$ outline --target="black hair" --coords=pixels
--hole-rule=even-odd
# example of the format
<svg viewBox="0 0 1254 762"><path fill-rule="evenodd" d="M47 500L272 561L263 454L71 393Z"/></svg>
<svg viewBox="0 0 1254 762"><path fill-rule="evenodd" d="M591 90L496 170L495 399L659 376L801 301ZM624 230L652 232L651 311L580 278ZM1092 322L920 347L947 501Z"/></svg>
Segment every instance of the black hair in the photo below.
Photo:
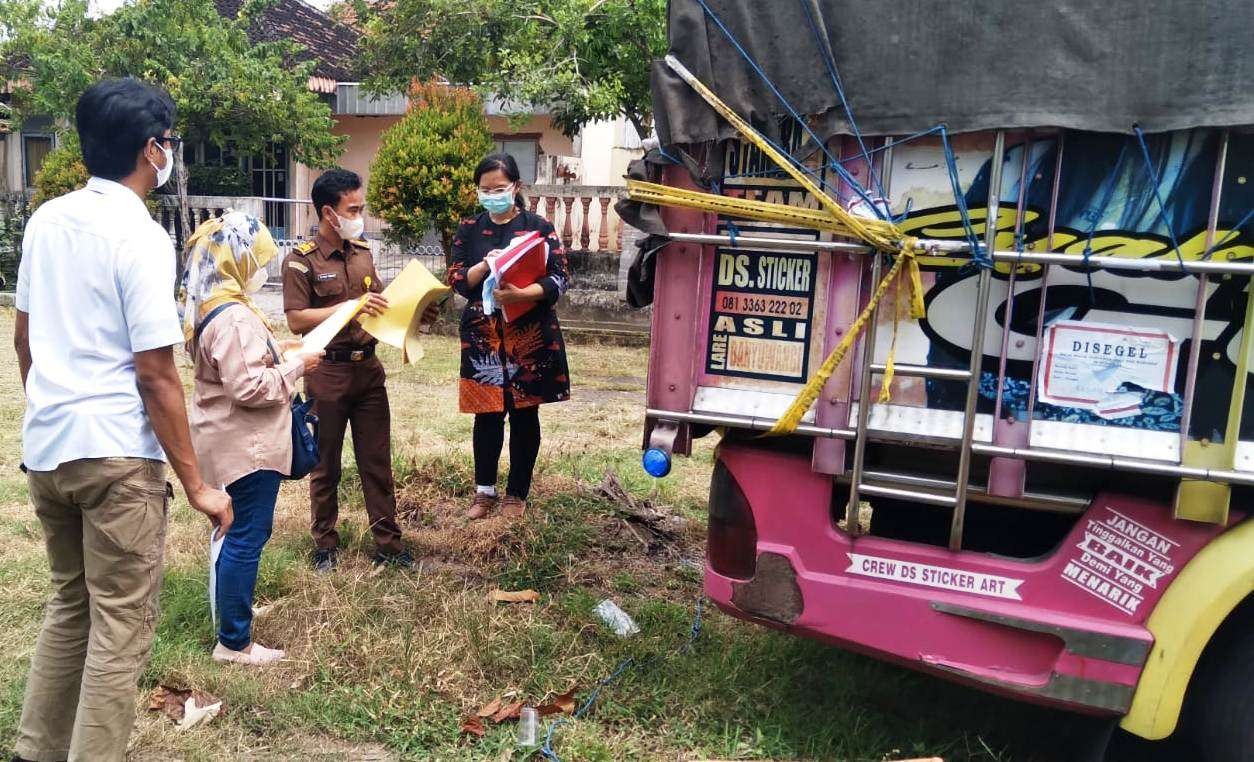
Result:
<svg viewBox="0 0 1254 762"><path fill-rule="evenodd" d="M176 119L176 107L169 95L161 89L133 78L103 80L89 87L80 97L76 106L76 125L85 166L91 175L115 181L132 174L138 166L138 155L151 138L160 138L173 127Z"/></svg>
<svg viewBox="0 0 1254 762"><path fill-rule="evenodd" d="M336 208L342 197L347 193L360 189L363 184L360 176L356 173L340 167L336 167L325 172L314 182L311 192L311 200L320 219L322 215L322 209L326 206Z"/></svg>
<svg viewBox="0 0 1254 762"><path fill-rule="evenodd" d="M482 176L490 172L500 170L513 183L521 183L521 174L516 159L510 154L501 152L488 155L477 165L472 179L477 185ZM518 207L525 210L525 200L520 191L515 197L515 202Z"/></svg>

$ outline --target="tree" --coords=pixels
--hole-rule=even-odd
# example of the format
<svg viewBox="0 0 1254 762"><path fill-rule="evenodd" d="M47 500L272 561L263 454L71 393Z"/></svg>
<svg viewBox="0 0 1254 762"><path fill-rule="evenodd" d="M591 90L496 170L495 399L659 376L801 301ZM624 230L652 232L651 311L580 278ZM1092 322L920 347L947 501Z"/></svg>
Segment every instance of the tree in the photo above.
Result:
<svg viewBox="0 0 1254 762"><path fill-rule="evenodd" d="M89 179L88 171L83 163L77 137L71 133L52 151L46 157L34 179L35 194L31 201L32 212L44 202L83 187Z"/></svg>
<svg viewBox="0 0 1254 762"><path fill-rule="evenodd" d="M389 223L388 239L401 244L415 244L431 229L440 233L447 257L451 251L452 238L461 219L473 212L477 201L473 177L474 166L493 149L493 140L484 115L482 99L471 90L432 82L411 88L409 112L384 134L372 167L367 202L373 213Z"/></svg>
<svg viewBox="0 0 1254 762"><path fill-rule="evenodd" d="M652 132L650 62L666 53L666 0L400 0L371 4L358 0L356 15L365 20L363 50L367 87L376 92L402 92L413 78L443 77L452 82L474 86L482 92L549 109L555 123L571 136L589 121L625 116L643 137Z"/></svg>
<svg viewBox="0 0 1254 762"><path fill-rule="evenodd" d="M136 0L101 18L89 17L85 0L63 0L55 4L39 0L0 0L0 79L16 83L12 100L19 119L38 115L54 117L62 126L70 124L77 98L91 83L108 76L133 76L165 88L177 105L179 122L175 130L191 143L204 141L239 154L259 153L274 141L285 144L298 161L317 167L333 164L342 149L344 138L333 134L332 110L306 87L314 63L294 63L298 46L289 42L251 44L246 31L252 18L266 7L266 0L248 0L237 19L221 18L211 0ZM187 176L181 146L175 182L182 209L183 240L188 239Z"/></svg>

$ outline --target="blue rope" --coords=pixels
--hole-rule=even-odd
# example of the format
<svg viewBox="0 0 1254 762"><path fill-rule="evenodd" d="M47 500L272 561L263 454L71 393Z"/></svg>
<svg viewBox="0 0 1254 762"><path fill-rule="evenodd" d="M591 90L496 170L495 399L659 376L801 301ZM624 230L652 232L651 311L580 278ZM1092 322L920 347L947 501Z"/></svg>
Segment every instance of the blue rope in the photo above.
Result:
<svg viewBox="0 0 1254 762"><path fill-rule="evenodd" d="M876 171L863 137L858 127L845 93L835 60L824 40L814 15L814 9L807 0L799 0L814 38L817 50L827 69L831 82L846 115L852 133L859 147L871 179L875 184L877 192L881 198L888 199L880 175ZM886 215L880 211L878 207L874 207L876 215L883 219L887 219Z"/></svg>
<svg viewBox="0 0 1254 762"><path fill-rule="evenodd" d="M1161 216L1168 231L1169 237L1172 243L1174 252L1183 273L1184 264L1175 232L1169 215L1160 193L1159 182L1159 176L1151 158L1147 142L1143 131L1138 125L1134 124L1133 129L1139 142L1146 167L1151 179L1153 193L1159 207Z"/></svg>
<svg viewBox="0 0 1254 762"><path fill-rule="evenodd" d="M881 146L869 149L868 153L872 155L888 150L897 146L917 140L940 132L944 129L944 125L937 125L933 127L896 140L891 141ZM840 160L842 164L851 162L861 160L861 157L849 157L851 158Z"/></svg>
<svg viewBox="0 0 1254 762"><path fill-rule="evenodd" d="M678 159L670 155L659 142L658 149L661 156L669 161L673 164L678 165L682 165L682 162Z"/></svg>
<svg viewBox="0 0 1254 762"><path fill-rule="evenodd" d="M874 209L875 205L865 188L845 169L838 158L832 154L822 139L792 105L756 61L708 5L705 0L697 0L705 13L716 25L745 61L775 96L791 116L806 132L828 159L828 166L835 171L845 183L849 185L862 200ZM799 165L801 164L785 150L768 139L768 143Z"/></svg>
<svg viewBox="0 0 1254 762"><path fill-rule="evenodd" d="M941 124L939 131L945 156L946 164L952 190L961 219L971 252L971 264L983 268L991 268L993 264L992 260L985 247L976 234L970 220L969 212L961 186L956 164L956 159L949 140L946 128ZM986 227L996 222L986 220ZM1001 171L999 166L991 171Z"/></svg>
<svg viewBox="0 0 1254 762"><path fill-rule="evenodd" d="M572 720L582 718L596 702L603 690L617 681L626 671L634 666L641 668L661 660L664 655L654 654L639 661L634 657L628 657L620 661L612 672L600 681L584 702L574 713L570 719L562 718L555 721L549 726L544 743L539 750L541 755L552 762L561 762L561 758L553 749L554 734L558 727L568 723ZM685 642L675 649L674 654L682 654L692 649L702 630L703 597L697 597L694 619Z"/></svg>
<svg viewBox="0 0 1254 762"><path fill-rule="evenodd" d="M1254 209L1251 209L1224 237L1223 239L1209 247L1204 253L1201 258L1206 261L1215 250L1224 245L1235 235L1237 235L1241 230L1254 216Z"/></svg>
<svg viewBox="0 0 1254 762"><path fill-rule="evenodd" d="M1090 223L1086 236L1085 248L1082 253L1086 276L1090 306L1093 302L1092 268L1088 264L1093 253L1091 244L1098 226L1104 217L1121 175L1127 152L1128 145L1126 141L1122 146L1111 174L1099 208L1096 212L1089 213Z"/></svg>

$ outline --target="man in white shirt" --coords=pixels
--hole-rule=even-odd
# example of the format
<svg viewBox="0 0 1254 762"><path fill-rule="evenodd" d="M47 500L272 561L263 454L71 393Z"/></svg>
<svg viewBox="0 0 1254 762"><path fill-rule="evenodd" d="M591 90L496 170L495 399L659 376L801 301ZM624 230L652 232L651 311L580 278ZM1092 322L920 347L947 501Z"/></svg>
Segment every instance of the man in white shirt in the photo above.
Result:
<svg viewBox="0 0 1254 762"><path fill-rule="evenodd" d="M166 94L134 79L101 81L87 90L77 103L76 120L84 161L92 177L86 188L47 202L36 211L25 229L18 281L15 344L27 400L23 431L23 457L33 505L44 529L53 590L31 664L16 745L18 760L122 762L133 723L136 683L149 655L157 617L168 503L173 493L165 478L167 457L192 505L225 534L233 519L229 496L203 483L191 445L182 385L173 358L173 346L184 343L174 299L176 261L169 236L150 216L142 199L168 179L173 163L175 106Z"/></svg>

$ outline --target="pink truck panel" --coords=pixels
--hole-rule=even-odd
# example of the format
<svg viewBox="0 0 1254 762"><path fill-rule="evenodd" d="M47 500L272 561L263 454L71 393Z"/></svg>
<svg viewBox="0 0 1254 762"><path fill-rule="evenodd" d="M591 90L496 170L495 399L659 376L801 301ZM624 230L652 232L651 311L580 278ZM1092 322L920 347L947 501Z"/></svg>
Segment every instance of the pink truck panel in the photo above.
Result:
<svg viewBox="0 0 1254 762"><path fill-rule="evenodd" d="M1126 710L1153 638L1143 624L1161 595L1184 564L1224 528L1206 524L1172 521L1169 505L1103 492L1055 551L1036 561L1021 561L873 537L851 538L835 525L830 511L833 479L813 471L808 457L725 443L718 453L748 498L758 531L759 568L753 581L730 579L707 568L706 591L725 612L825 640L1031 700L1094 712L1119 713ZM777 609L751 610L760 601L780 599L781 591L795 583L800 599L800 609L783 617Z"/></svg>

